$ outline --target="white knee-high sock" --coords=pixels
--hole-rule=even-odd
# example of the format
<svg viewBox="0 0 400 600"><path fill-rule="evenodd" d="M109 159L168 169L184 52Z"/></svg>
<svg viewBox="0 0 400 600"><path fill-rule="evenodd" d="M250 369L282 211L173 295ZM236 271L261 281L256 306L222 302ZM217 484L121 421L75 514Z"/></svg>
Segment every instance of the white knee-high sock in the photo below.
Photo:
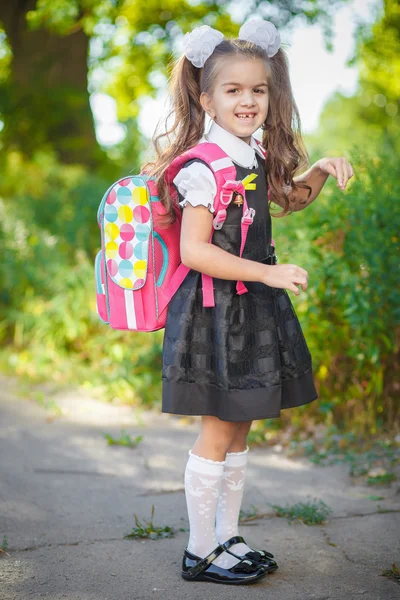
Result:
<svg viewBox="0 0 400 600"><path fill-rule="evenodd" d="M239 452L226 453L226 457L219 497L216 515L216 533L219 543L223 543L231 537L239 534L238 525L240 509L243 497L249 446L246 446L246 450ZM247 552L252 550L247 544L239 543L231 546L230 550L236 554L243 555Z"/></svg>
<svg viewBox="0 0 400 600"><path fill-rule="evenodd" d="M185 492L190 528L190 535L187 550L197 556L204 558L219 545L215 530L215 518L221 482L225 461L215 461L193 454L189 449L189 458L187 462L184 476L185 486ZM237 564L240 560L224 551L223 553L212 562L216 565L228 569Z"/></svg>

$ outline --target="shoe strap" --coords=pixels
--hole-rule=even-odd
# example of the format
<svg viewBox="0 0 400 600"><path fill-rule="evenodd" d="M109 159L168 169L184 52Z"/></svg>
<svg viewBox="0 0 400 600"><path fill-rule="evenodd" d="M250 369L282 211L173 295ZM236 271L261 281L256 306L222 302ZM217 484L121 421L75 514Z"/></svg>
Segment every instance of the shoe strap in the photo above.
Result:
<svg viewBox="0 0 400 600"><path fill-rule="evenodd" d="M256 554L255 555L259 554L259 557L255 556L254 557L257 561L260 558L274 558L274 556L272 553L262 550L256 550L252 552ZM231 538L227 541L234 543L232 544L243 543L247 545L243 537L238 535ZM248 556L252 559L253 558L252 553L247 551L246 556Z"/></svg>
<svg viewBox="0 0 400 600"><path fill-rule="evenodd" d="M272 553L262 550L254 550L256 551L246 553L246 557L247 555L251 559L259 560L261 558L274 558L274 555ZM235 536L234 536L227 541L231 543L230 545L239 543L243 543L247 545L243 537L239 535ZM231 552L228 552L234 556L238 556L237 555Z"/></svg>
<svg viewBox="0 0 400 600"><path fill-rule="evenodd" d="M253 550L255 551L250 551L246 553L246 556L250 558L252 560L259 561L262 559L268 560L269 559L273 559L274 555L266 551L260 550Z"/></svg>
<svg viewBox="0 0 400 600"><path fill-rule="evenodd" d="M235 541L244 539L240 536L234 536L222 544L218 545L210 554L205 557L195 565L187 570L187 574L192 578L196 577L198 575L202 572L221 554L233 545L239 542Z"/></svg>
<svg viewBox="0 0 400 600"><path fill-rule="evenodd" d="M246 543L243 537L239 535L237 535L228 539L225 543L228 544L229 542L229 547L235 544L240 543Z"/></svg>

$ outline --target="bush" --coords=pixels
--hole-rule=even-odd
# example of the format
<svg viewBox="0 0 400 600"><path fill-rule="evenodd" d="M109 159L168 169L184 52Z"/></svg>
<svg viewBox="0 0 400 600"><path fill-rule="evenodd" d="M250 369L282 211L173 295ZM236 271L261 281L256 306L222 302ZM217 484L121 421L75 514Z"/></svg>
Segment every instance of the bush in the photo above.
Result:
<svg viewBox="0 0 400 600"><path fill-rule="evenodd" d="M395 373L398 368L400 334L399 241L400 211L400 166L395 155L383 152L379 157L370 157L358 149L350 160L355 173L343 194L336 186L336 180L332 178L325 185L320 195L310 207L287 218L273 221L277 231L279 261L298 264L309 271L309 289L294 300L312 354L319 393L318 410L329 417L329 421L343 426L351 424L354 429L373 434L385 424L392 426L399 415L399 383Z"/></svg>
<svg viewBox="0 0 400 600"><path fill-rule="evenodd" d="M24 164L20 156L14 153L8 157L7 176L0 187L0 244L2 248L2 260L0 266L0 305L1 321L0 338L6 347L1 356L2 367L20 375L25 375L36 381L51 380L61 383L81 384L100 394L108 400L125 401L138 405L143 402L150 405L159 403L160 397L162 332L149 333L121 332L113 331L98 319L95 305L93 257L100 244L100 235L96 220L98 204L109 184L79 167L58 165L51 156L40 153L32 163Z"/></svg>
<svg viewBox="0 0 400 600"><path fill-rule="evenodd" d="M38 155L32 163L26 164L15 153L9 156L0 190L0 240L3 260L0 264L0 308L2 319L0 337L5 348L0 358L5 369L38 380L50 380L84 385L108 400L129 402L136 405L159 406L161 394L161 356L163 331L149 333L117 332L100 322L96 314L93 271L93 258L100 242L96 219L97 206L109 183L79 167L59 165L48 155ZM282 411L282 422L300 428L315 420L373 435L380 428L394 426L399 415L397 370L399 354L400 292L399 283L400 167L395 156L384 152L372 158L358 150L350 160L355 172L344 193L336 187L336 180L329 178L320 195L310 207L283 219L273 219L279 262L296 263L309 271L309 289L293 299L312 354L319 400L296 411Z"/></svg>

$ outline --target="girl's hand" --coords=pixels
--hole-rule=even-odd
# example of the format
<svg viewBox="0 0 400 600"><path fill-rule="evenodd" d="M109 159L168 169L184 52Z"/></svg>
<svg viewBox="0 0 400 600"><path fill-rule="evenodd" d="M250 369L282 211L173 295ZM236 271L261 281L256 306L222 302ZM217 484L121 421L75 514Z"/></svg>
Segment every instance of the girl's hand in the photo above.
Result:
<svg viewBox="0 0 400 600"><path fill-rule="evenodd" d="M318 165L322 172L327 173L337 178L338 182L337 186L341 188L342 192L346 186L347 182L354 174L354 172L351 165L347 159L343 157L334 157L332 158L323 158L317 161L316 165Z"/></svg>
<svg viewBox="0 0 400 600"><path fill-rule="evenodd" d="M277 264L273 265L266 265L266 271L262 283L271 287L287 289L292 291L299 296L300 290L296 285L300 285L303 290L307 289L308 285L308 273L305 269L293 264Z"/></svg>

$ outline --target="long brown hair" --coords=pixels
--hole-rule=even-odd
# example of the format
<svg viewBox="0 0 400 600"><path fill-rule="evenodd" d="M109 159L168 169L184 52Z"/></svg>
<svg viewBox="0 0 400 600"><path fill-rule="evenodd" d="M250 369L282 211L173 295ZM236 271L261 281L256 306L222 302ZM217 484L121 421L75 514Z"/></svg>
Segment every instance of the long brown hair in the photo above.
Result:
<svg viewBox="0 0 400 600"><path fill-rule="evenodd" d="M291 200L286 192L290 185L296 188L308 188L310 194L312 190L307 184L295 184L293 177L299 170L309 165L309 157L302 139L299 112L293 96L290 81L287 57L282 48L270 59L261 47L250 42L236 39L222 41L206 61L203 68L197 68L184 56L177 60L173 67L170 82L172 107L165 121L165 131L154 134L153 141L156 153L155 161L146 163L142 170L155 177L160 197L166 210L167 222L174 223L176 215L168 187L164 180L164 172L173 160L182 153L197 144L204 133L205 113L200 102L200 96L203 91L211 96L223 58L230 57L260 58L266 62L269 94L269 107L267 116L263 126L262 144L268 153L265 166L268 185L271 194L270 201L285 206L281 212L272 214L277 217L282 217L291 212L298 203ZM168 130L168 124L170 119L174 120Z"/></svg>

